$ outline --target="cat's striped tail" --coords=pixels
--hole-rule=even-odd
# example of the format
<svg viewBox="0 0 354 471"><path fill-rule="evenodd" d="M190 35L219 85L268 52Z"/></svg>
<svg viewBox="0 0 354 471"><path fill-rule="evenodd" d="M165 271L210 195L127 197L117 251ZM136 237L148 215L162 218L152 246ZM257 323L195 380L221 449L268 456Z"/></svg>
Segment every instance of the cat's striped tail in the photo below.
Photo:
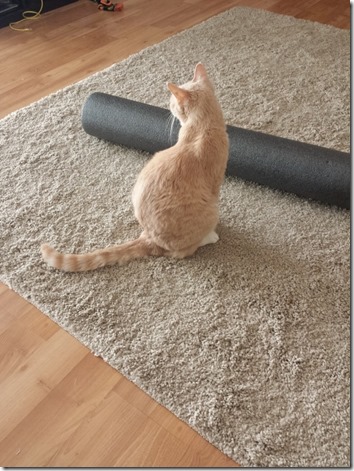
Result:
<svg viewBox="0 0 354 471"><path fill-rule="evenodd" d="M59 252L47 244L42 244L41 249L43 258L48 265L57 269L68 272L78 272L94 270L105 266L117 264L121 265L126 263L133 259L139 258L150 255L162 255L161 249L154 244L147 241L145 238L141 237L135 240L119 245L97 250L86 254L67 254Z"/></svg>

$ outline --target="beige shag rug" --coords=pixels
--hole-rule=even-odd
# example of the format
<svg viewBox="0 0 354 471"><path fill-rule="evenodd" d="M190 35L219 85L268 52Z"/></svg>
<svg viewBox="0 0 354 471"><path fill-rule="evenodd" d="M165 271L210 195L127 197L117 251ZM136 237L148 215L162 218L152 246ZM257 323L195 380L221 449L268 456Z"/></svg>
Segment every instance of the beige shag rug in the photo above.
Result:
<svg viewBox="0 0 354 471"><path fill-rule="evenodd" d="M81 127L81 108L88 95L95 91L107 92L167 108L169 99L165 81L183 82L189 78L197 61L204 62L214 80L227 123L347 151L349 146L349 31L246 8L235 8L131 57L126 60L6 117L1 121L0 210L1 263L0 279L41 309L56 322L243 466L345 467L350 465L349 436L350 311L349 306L349 212L233 179L224 183L221 198L220 242L201 248L193 258L180 261L150 258L90 273L66 274L49 269L41 260L39 246L45 240L61 250L81 252L135 238L140 233L131 206L131 191L137 174L150 156L105 142L85 134Z"/></svg>

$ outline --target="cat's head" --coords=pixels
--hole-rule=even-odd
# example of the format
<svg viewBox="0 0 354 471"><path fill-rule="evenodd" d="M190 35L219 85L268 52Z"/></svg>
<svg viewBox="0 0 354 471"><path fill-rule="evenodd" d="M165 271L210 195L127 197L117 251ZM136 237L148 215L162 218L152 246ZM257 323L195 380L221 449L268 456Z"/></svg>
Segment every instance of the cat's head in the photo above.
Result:
<svg viewBox="0 0 354 471"><path fill-rule="evenodd" d="M213 86L207 75L205 67L200 62L195 67L193 79L183 85L178 86L173 83L168 82L167 86L171 93L170 105L170 109L173 115L183 124L192 116L197 114L201 115L203 110L207 111L208 103L214 95Z"/></svg>

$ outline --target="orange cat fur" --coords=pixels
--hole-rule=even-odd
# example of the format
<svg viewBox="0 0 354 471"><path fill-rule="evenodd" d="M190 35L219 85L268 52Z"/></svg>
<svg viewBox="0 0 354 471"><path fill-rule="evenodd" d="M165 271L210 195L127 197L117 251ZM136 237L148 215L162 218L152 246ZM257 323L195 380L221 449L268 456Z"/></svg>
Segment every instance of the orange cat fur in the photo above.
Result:
<svg viewBox="0 0 354 471"><path fill-rule="evenodd" d="M218 236L215 231L218 220L218 204L219 192L225 173L228 156L228 138L221 108L215 96L214 90L203 65L199 63L195 69L193 79L182 86L167 83L171 96L170 106L172 114L179 119L181 126L177 143L172 147L155 154L138 176L132 195L135 216L144 230L138 239L119 245L84 254L61 254L45 243L41 247L43 258L49 265L58 269L71 272L91 270L108 265L125 263L132 259L147 256L171 256L177 258L191 256L200 246L217 242Z"/></svg>

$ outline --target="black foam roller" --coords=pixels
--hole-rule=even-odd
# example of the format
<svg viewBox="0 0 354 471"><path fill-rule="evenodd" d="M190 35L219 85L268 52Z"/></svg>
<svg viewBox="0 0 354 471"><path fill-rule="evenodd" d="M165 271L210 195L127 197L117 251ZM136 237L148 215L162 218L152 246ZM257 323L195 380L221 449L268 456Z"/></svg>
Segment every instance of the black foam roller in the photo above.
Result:
<svg viewBox="0 0 354 471"><path fill-rule="evenodd" d="M231 126L227 126L230 144L229 158L226 173L239 178L298 195L298 196L349 209L350 205L351 167L349 154L335 150ZM153 153L167 148L176 143L180 126L176 119L171 131L171 115L169 110L102 93L97 92L90 95L83 106L82 121L84 130L91 135L117 144Z"/></svg>

